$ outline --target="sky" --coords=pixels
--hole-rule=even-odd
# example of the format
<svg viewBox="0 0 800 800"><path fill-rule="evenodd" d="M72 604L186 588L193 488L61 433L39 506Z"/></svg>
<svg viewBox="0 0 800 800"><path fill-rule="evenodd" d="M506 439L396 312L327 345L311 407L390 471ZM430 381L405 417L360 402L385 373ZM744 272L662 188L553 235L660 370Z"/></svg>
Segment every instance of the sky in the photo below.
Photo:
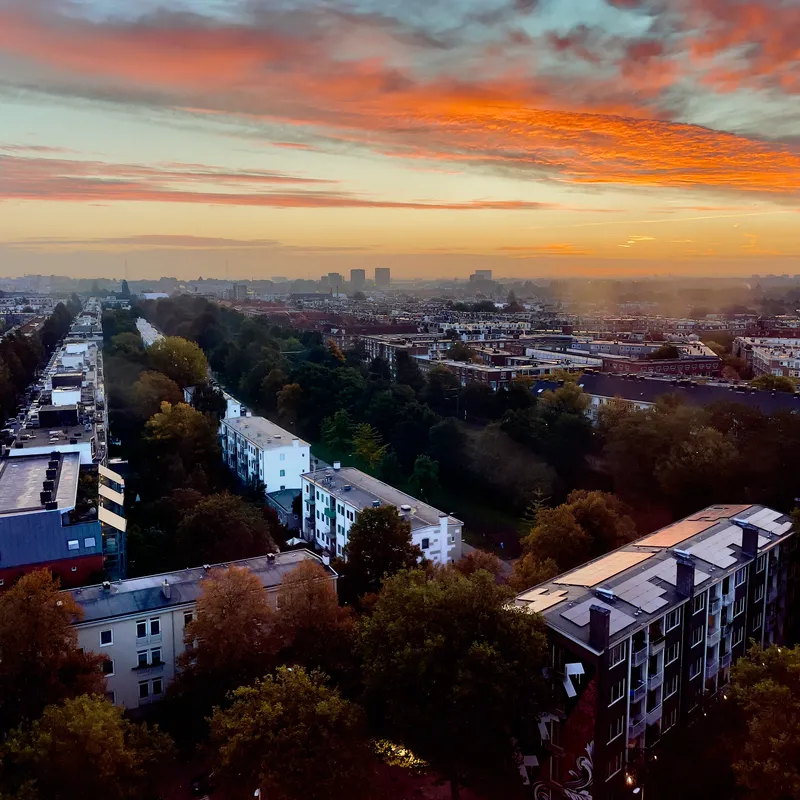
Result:
<svg viewBox="0 0 800 800"><path fill-rule="evenodd" d="M37 273L132 279L159 277L314 278L331 271L389 266L395 278L464 277L478 267L508 277L795 274L800 271L800 0L202 0L0 0L0 276Z"/></svg>

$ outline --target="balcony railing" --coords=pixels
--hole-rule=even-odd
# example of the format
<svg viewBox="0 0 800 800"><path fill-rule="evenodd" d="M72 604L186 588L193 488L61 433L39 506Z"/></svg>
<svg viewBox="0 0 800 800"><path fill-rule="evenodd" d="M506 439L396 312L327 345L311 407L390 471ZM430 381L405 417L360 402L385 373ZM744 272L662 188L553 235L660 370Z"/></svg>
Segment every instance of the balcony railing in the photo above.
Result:
<svg viewBox="0 0 800 800"><path fill-rule="evenodd" d="M647 660L648 656L648 649L646 645L638 650L635 650L632 655L631 666L636 667L640 666Z"/></svg>
<svg viewBox="0 0 800 800"><path fill-rule="evenodd" d="M706 660L706 679L712 678L716 676L719 670L719 661L715 658Z"/></svg>
<svg viewBox="0 0 800 800"><path fill-rule="evenodd" d="M638 738L645 733L647 722L647 718L643 716L638 719L631 718L629 728L629 738L634 739Z"/></svg>
<svg viewBox="0 0 800 800"><path fill-rule="evenodd" d="M647 726L656 724L662 717L663 712L663 708L661 704L650 711L647 712L646 719Z"/></svg>
<svg viewBox="0 0 800 800"><path fill-rule="evenodd" d="M638 702L642 700L646 694L647 690L647 683L644 681L640 681L639 683L631 688L630 693L631 702L634 703Z"/></svg>
<svg viewBox="0 0 800 800"><path fill-rule="evenodd" d="M730 591L722 595L722 606L728 606L733 604L735 597L735 593L732 588Z"/></svg>
<svg viewBox="0 0 800 800"><path fill-rule="evenodd" d="M707 641L706 639L707 646L713 646L719 643L721 636L721 630L718 626L715 630L711 631L707 634Z"/></svg>
<svg viewBox="0 0 800 800"><path fill-rule="evenodd" d="M663 681L663 672L664 671L648 676L647 686L648 684L648 690L651 691L657 688L662 685Z"/></svg>
<svg viewBox="0 0 800 800"><path fill-rule="evenodd" d="M721 658L720 663L720 667L724 669L729 668L732 662L732 653L731 652L724 654Z"/></svg>
<svg viewBox="0 0 800 800"><path fill-rule="evenodd" d="M711 599L709 603L709 613L712 615L717 615L721 608L722 601L720 597L716 597L718 598Z"/></svg>
<svg viewBox="0 0 800 800"><path fill-rule="evenodd" d="M651 656L656 655L664 650L666 640L663 636L650 642L649 648L649 652Z"/></svg>

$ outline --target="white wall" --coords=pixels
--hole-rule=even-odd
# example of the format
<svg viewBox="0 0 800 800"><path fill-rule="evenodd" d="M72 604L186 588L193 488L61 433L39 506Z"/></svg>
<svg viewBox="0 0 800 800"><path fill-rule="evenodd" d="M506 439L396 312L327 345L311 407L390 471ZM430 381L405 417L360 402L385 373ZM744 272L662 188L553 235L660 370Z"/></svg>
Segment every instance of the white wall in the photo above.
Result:
<svg viewBox="0 0 800 800"><path fill-rule="evenodd" d="M66 389L56 388L52 390L52 405L57 406L78 405L81 400L81 389Z"/></svg>

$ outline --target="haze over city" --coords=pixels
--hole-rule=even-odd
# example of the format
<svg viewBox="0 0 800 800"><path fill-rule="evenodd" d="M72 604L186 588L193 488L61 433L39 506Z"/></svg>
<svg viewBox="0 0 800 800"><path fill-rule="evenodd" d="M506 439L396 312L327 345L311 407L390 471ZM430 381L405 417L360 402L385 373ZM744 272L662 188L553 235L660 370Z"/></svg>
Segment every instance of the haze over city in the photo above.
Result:
<svg viewBox="0 0 800 800"><path fill-rule="evenodd" d="M157 2L0 0L0 271L4 276L34 272L122 278L127 259L131 278L217 276L242 277L316 277L331 270L388 266L396 277L465 276L480 267L508 277L579 275L740 275L795 272L799 260L800 79L796 65L800 18L795 0L476 0L313 2Z"/></svg>

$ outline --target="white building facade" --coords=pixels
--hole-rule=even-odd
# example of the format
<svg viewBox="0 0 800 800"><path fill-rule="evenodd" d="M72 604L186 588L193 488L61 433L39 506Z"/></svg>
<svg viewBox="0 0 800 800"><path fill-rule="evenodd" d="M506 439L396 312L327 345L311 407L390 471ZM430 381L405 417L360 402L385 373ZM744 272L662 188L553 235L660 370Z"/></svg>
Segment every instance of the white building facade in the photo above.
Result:
<svg viewBox="0 0 800 800"><path fill-rule="evenodd" d="M463 522L354 468L338 468L335 464L333 469L324 469L302 476L303 534L307 541L313 542L318 549L346 560L350 529L363 509L385 506L394 506L401 517L409 522L413 543L419 547L427 559L439 565L453 563L461 558Z"/></svg>

